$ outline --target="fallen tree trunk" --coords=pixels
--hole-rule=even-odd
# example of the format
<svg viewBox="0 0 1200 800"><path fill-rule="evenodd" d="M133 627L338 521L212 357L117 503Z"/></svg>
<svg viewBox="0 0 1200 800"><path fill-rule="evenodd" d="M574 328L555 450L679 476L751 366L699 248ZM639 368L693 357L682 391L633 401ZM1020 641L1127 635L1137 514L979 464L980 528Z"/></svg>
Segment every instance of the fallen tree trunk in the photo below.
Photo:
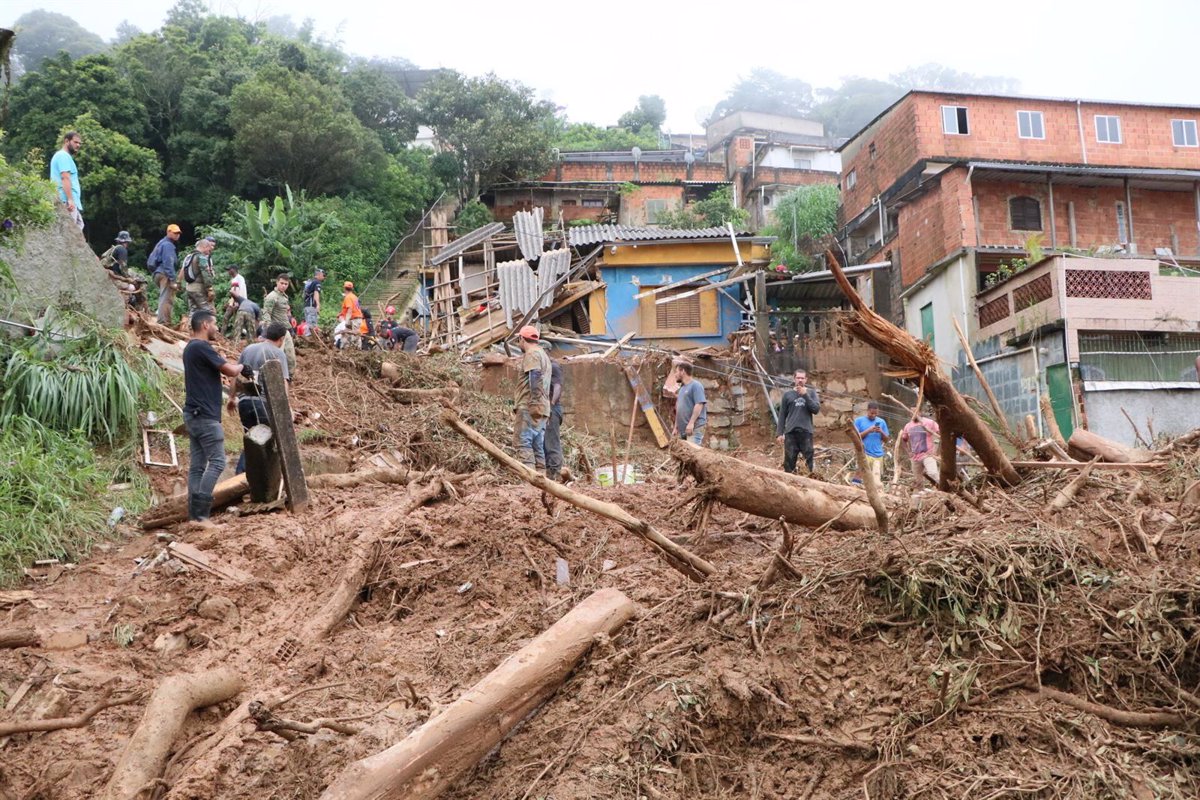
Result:
<svg viewBox="0 0 1200 800"><path fill-rule="evenodd" d="M867 494L869 502L875 515L877 525L881 533L888 534L888 514L882 498L882 490L873 471L869 468L861 436L855 424L851 423L848 431L848 435L855 452L856 462L860 477Z"/></svg>
<svg viewBox="0 0 1200 800"><path fill-rule="evenodd" d="M309 488L347 488L369 483L394 484L406 484L424 477L424 473L415 473L408 469L402 468L376 468L346 473L330 473L318 475L307 478Z"/></svg>
<svg viewBox="0 0 1200 800"><path fill-rule="evenodd" d="M41 638L37 631L31 628L29 629L16 629L0 630L0 649L11 649L29 647L38 647L41 643Z"/></svg>
<svg viewBox="0 0 1200 800"><path fill-rule="evenodd" d="M1068 439L1068 451L1074 456L1081 454L1088 460L1098 456L1102 461L1112 463L1144 463L1152 461L1156 455L1150 451L1138 448L1131 448L1086 430L1076 429Z"/></svg>
<svg viewBox="0 0 1200 800"><path fill-rule="evenodd" d="M1049 395L1043 392L1039 397L1039 405L1041 412L1043 423L1047 436L1061 448L1065 450L1067 445L1062 435L1055 416Z"/></svg>
<svg viewBox="0 0 1200 800"><path fill-rule="evenodd" d="M842 316L841 323L848 332L886 355L903 368L904 374L899 376L922 380L925 397L945 414L939 418L948 420L952 429L966 438L978 455L986 470L1006 485L1015 485L1020 481L1019 476L988 426L968 406L941 369L936 355L926 342L919 340L882 317L867 306L851 285L831 252L829 266L843 293L855 309L853 313Z"/></svg>
<svg viewBox="0 0 1200 800"><path fill-rule="evenodd" d="M189 713L196 709L227 700L240 692L244 685L240 674L232 669L219 669L201 673L169 676L161 681L149 701L141 721L128 741L103 794L103 800L134 800L147 786L161 775L168 754Z"/></svg>
<svg viewBox="0 0 1200 800"><path fill-rule="evenodd" d="M302 641L315 641L326 637L347 615L360 594L377 559L381 535L391 532L395 524L384 524L368 534L360 534L352 546L350 555L343 566L333 587L322 606L311 618L306 626ZM412 490L401 506L391 514L389 520L399 521L416 509L438 497L444 489L441 479L434 479L426 486Z"/></svg>
<svg viewBox="0 0 1200 800"><path fill-rule="evenodd" d="M321 795L321 800L427 800L441 794L449 785L471 769L507 735L509 731L551 697L585 655L598 635L611 635L636 614L637 605L616 589L603 589L591 595L534 640L507 659L436 717L390 748L352 764L339 775Z"/></svg>
<svg viewBox="0 0 1200 800"><path fill-rule="evenodd" d="M459 388L419 389L390 388L386 391L394 401L400 404L419 404L423 403L454 404L459 398L460 392Z"/></svg>
<svg viewBox="0 0 1200 800"><path fill-rule="evenodd" d="M616 522L627 530L644 539L660 552L669 565L699 583L717 571L714 566L668 538L644 521L630 514L619 506L584 495L549 479L509 455L458 417L454 410L446 409L442 411L442 421L454 429L520 478L549 494L583 509Z"/></svg>
<svg viewBox="0 0 1200 800"><path fill-rule="evenodd" d="M863 491L856 488L827 483L752 464L676 439L669 445L669 451L681 464L686 471L711 490L714 498L729 507L770 519L784 519L788 522L814 528L832 521L832 527L840 529L866 529L877 525L876 515Z"/></svg>
<svg viewBox="0 0 1200 800"><path fill-rule="evenodd" d="M188 521L187 493L173 497L146 511L141 518L141 527L146 530ZM249 484L246 474L241 474L218 483L214 489L212 510L215 511L238 502L249 492Z"/></svg>

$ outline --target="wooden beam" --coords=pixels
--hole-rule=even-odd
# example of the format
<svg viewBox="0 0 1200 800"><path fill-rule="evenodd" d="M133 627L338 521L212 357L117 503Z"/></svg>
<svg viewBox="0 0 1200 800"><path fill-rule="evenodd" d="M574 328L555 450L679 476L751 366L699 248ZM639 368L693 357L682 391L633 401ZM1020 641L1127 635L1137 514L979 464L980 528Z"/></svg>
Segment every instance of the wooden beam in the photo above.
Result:
<svg viewBox="0 0 1200 800"><path fill-rule="evenodd" d="M243 438L243 443L245 458L245 470L252 502L259 503L266 503L276 500L279 494L280 482L282 477L279 457L273 433L268 425L259 424L247 431Z"/></svg>
<svg viewBox="0 0 1200 800"><path fill-rule="evenodd" d="M601 359L606 359L613 355L620 348L636 335L637 331L632 331L623 335L620 339L605 350L601 355Z"/></svg>
<svg viewBox="0 0 1200 800"><path fill-rule="evenodd" d="M270 422L280 459L288 511L299 512L307 507L309 499L285 381L283 377L283 366L278 361L268 360L261 370Z"/></svg>
<svg viewBox="0 0 1200 800"><path fill-rule="evenodd" d="M656 408L646 388L641 382L639 374L627 363L623 363L622 366L639 405L643 412L660 448L666 447L670 443L670 438L657 414Z"/></svg>
<svg viewBox="0 0 1200 800"><path fill-rule="evenodd" d="M711 283L696 289L667 297L661 298L655 300L655 305L660 305L691 297L704 292L745 282L756 278L756 273L749 273L738 277L715 283Z"/></svg>
<svg viewBox="0 0 1200 800"><path fill-rule="evenodd" d="M633 299L640 299L644 297L655 295L662 292L688 285L719 275L727 273L735 267L731 265L683 279L635 294Z"/></svg>
<svg viewBox="0 0 1200 800"><path fill-rule="evenodd" d="M1011 461L1012 466L1017 468L1032 469L1081 469L1090 465L1095 469L1127 469L1132 470L1164 468L1168 466L1168 462L1140 462L1122 463L1100 462L1095 463L1078 461Z"/></svg>

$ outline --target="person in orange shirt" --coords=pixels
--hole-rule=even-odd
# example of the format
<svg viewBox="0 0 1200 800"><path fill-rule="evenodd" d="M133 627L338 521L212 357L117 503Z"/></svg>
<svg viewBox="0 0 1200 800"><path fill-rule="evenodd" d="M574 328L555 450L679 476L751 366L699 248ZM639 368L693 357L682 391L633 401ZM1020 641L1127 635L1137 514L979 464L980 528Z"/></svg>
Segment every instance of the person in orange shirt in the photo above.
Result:
<svg viewBox="0 0 1200 800"><path fill-rule="evenodd" d="M338 321L346 321L347 325L344 334L345 338L342 349L359 349L361 345L361 336L365 331L365 323L358 297L354 292L354 283L346 280L343 285L344 292L342 305L338 317Z"/></svg>

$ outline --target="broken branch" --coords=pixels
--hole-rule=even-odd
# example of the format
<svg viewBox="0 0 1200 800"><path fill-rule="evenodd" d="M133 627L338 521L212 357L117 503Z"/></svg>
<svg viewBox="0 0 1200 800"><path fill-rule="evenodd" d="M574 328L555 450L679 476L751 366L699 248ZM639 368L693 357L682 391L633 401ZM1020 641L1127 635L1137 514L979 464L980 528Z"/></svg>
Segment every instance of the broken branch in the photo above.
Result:
<svg viewBox="0 0 1200 800"><path fill-rule="evenodd" d="M1099 460L1099 456L1097 456L1083 468L1081 472L1060 491L1050 504L1050 509L1059 510L1066 508L1079 490L1087 481L1093 468Z"/></svg>
<svg viewBox="0 0 1200 800"><path fill-rule="evenodd" d="M1156 711L1152 712L1136 712L1123 710L1085 700L1073 694L1042 686L1037 689L1040 695L1093 715L1117 725L1126 727L1145 728L1178 727L1183 726L1184 720L1181 715L1171 712Z"/></svg>
<svg viewBox="0 0 1200 800"><path fill-rule="evenodd" d="M881 488L878 484L874 473L869 467L861 437L862 436L853 422L848 427L848 435L855 452L857 468L866 491L869 502L874 512L877 526L880 532L884 534L888 534L888 514L881 495Z"/></svg>
<svg viewBox="0 0 1200 800"><path fill-rule="evenodd" d="M110 698L108 692L104 693L99 700L80 714L74 717L36 720L0 724L0 737L29 732L43 732L84 727L100 712L109 708L135 702L144 697L144 692L137 691Z"/></svg>

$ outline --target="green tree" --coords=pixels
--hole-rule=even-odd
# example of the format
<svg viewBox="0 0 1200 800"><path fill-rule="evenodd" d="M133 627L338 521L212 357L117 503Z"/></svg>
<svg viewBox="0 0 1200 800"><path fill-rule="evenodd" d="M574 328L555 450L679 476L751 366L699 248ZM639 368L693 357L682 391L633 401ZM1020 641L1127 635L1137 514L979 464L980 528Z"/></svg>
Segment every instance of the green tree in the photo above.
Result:
<svg viewBox="0 0 1200 800"><path fill-rule="evenodd" d="M266 68L250 81L235 87L231 97L231 118L237 159L246 177L267 186L289 185L313 194L337 193L349 190L359 177L383 168L384 154L378 138L366 130L350 111L347 102L335 88L321 83L310 74L277 68Z"/></svg>
<svg viewBox="0 0 1200 800"><path fill-rule="evenodd" d="M161 194L160 163L154 150L133 144L125 135L105 128L88 112L78 117L63 129L78 130L85 144L77 158L88 224L100 241L108 241L119 229L127 229L135 222L149 217Z"/></svg>
<svg viewBox="0 0 1200 800"><path fill-rule="evenodd" d="M25 72L32 72L40 69L44 60L64 51L72 58L76 59L101 52L107 47L101 37L85 29L69 16L39 9L25 13L15 21L13 27L17 34L13 50Z"/></svg>
<svg viewBox="0 0 1200 800"><path fill-rule="evenodd" d="M41 70L27 75L14 88L11 94L9 134L4 141L8 155L21 156L36 148L48 153L62 144L57 140L60 131L79 115L89 113L106 128L121 133L136 143L143 143L145 136L145 109L133 95L133 87L115 67L112 58L106 54L88 56L74 62L64 53L44 61Z"/></svg>
<svg viewBox="0 0 1200 800"><path fill-rule="evenodd" d="M806 117L813 109L814 98L812 85L802 80L788 77L770 69L754 68L748 77L742 77L730 90L726 98L719 102L714 110L712 118L718 119L736 111L752 111L791 116Z"/></svg>
<svg viewBox="0 0 1200 800"><path fill-rule="evenodd" d="M249 286L266 288L280 269L290 270L298 278L309 273L314 267L321 238L325 233L330 221L319 217L316 209L302 194L297 197L285 186L285 196L275 196L272 200L262 199L258 204L234 198L218 227L209 231L232 262L241 265Z"/></svg>
<svg viewBox="0 0 1200 800"><path fill-rule="evenodd" d="M831 184L801 186L783 196L776 204L767 233L779 237L772 249L775 257L794 271L800 272L811 270L813 263L813 251L822 246L826 239L837 231L837 214L840 203L840 194L838 188Z"/></svg>
<svg viewBox="0 0 1200 800"><path fill-rule="evenodd" d="M481 78L468 78L453 71L438 76L423 88L417 99L423 122L431 127L444 146L457 157L463 182L459 192L465 197L473 197L499 182L532 178L545 171L551 163L551 149L557 121L553 104L534 99L532 90L518 83L508 83L491 74Z"/></svg>
<svg viewBox="0 0 1200 800"><path fill-rule="evenodd" d="M407 97L401 84L394 77L378 67L364 65L353 68L341 76L341 88L355 116L366 128L375 132L388 152L397 153L416 137L418 125L418 111L415 103Z"/></svg>
<svg viewBox="0 0 1200 800"><path fill-rule="evenodd" d="M853 136L876 116L903 95L904 90L891 83L862 77L851 77L843 80L841 86L835 89L822 89L817 93L820 99L813 111L813 116L824 123L827 135L845 137Z"/></svg>
<svg viewBox="0 0 1200 800"><path fill-rule="evenodd" d="M462 206L455 218L456 234L461 236L483 226L495 221L491 211L481 202L477 200L471 200Z"/></svg>
<svg viewBox="0 0 1200 800"><path fill-rule="evenodd" d="M656 133L660 130L666 118L666 109L665 102L659 95L641 95L634 109L622 115L618 121L618 126L633 132L640 132L647 128Z"/></svg>
<svg viewBox="0 0 1200 800"><path fill-rule="evenodd" d="M720 226L732 222L736 228L745 224L749 217L748 212L735 206L732 199L732 186L723 186L710 194L707 198L693 203L681 209L660 214L656 223L662 227L687 229Z"/></svg>
<svg viewBox="0 0 1200 800"><path fill-rule="evenodd" d="M613 127L605 128L589 123L564 124L555 139L555 145L561 151L614 151L631 150L634 146L646 150L655 150L660 148L659 136L656 130L645 128L639 131L633 131L623 127Z"/></svg>
<svg viewBox="0 0 1200 800"><path fill-rule="evenodd" d="M912 67L890 76L890 82L904 90L913 89L1009 94L1019 91L1021 82L1014 78L1002 76L982 76L956 70L941 64L932 62Z"/></svg>

